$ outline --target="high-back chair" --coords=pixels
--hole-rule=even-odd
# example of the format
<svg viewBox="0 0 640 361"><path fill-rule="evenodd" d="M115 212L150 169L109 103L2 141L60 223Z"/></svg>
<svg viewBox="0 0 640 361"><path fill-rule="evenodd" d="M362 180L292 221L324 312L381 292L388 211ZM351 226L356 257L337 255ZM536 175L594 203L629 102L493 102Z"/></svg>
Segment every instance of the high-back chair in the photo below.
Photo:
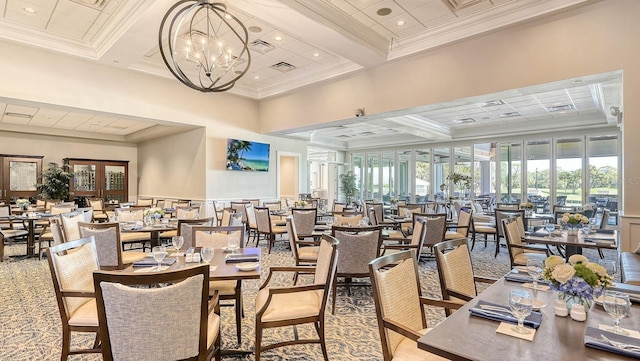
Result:
<svg viewBox="0 0 640 361"><path fill-rule="evenodd" d="M466 238L444 241L434 245L433 249L435 254L436 262L443 300L456 302L462 305L477 296L476 282L492 283L497 280L484 277L474 276L473 267ZM445 307L445 312L448 316L451 312L450 308Z"/></svg>
<svg viewBox="0 0 640 361"><path fill-rule="evenodd" d="M153 198L138 198L136 201L136 206L145 207L149 207L153 206L154 202Z"/></svg>
<svg viewBox="0 0 640 361"><path fill-rule="evenodd" d="M144 208L128 207L130 208L115 208L115 214L119 222L133 222L142 221L144 217ZM143 253L146 248L146 244L151 242L151 236L149 232L127 232L121 234L121 239L123 246L127 244L131 245L138 243L142 244Z"/></svg>
<svg viewBox="0 0 640 361"><path fill-rule="evenodd" d="M86 222L84 214L76 211L74 212L63 213L59 215L65 241L66 242L72 241L81 238L78 226L78 222Z"/></svg>
<svg viewBox="0 0 640 361"><path fill-rule="evenodd" d="M421 217L416 217L413 226L413 232L409 238L400 239L394 238L394 241L399 241L399 244L384 244L382 255L386 255L401 252L407 250L413 250L418 261L420 260L421 255L424 244L427 228L427 221Z"/></svg>
<svg viewBox="0 0 640 361"><path fill-rule="evenodd" d="M255 207L259 207L260 205L260 200L258 199L242 199L242 202L246 203L250 203Z"/></svg>
<svg viewBox="0 0 640 361"><path fill-rule="evenodd" d="M452 226L448 226L449 230L445 233L445 239L448 240L462 238L467 238L471 227L471 222L472 216L470 211L462 208L458 215L458 220L457 225Z"/></svg>
<svg viewBox="0 0 640 361"><path fill-rule="evenodd" d="M360 227L344 227L334 226L332 229L332 236L336 238L340 243L338 246L338 251L340 255L337 262L337 268L333 284L332 313L335 313L335 307L337 295L338 277L351 278L369 278L368 263L379 256L381 252L382 238L382 230L381 226ZM350 283L346 282L342 285L349 287L355 285L364 285L361 283Z"/></svg>
<svg viewBox="0 0 640 361"><path fill-rule="evenodd" d="M250 202L230 202L230 207L235 210L235 213L242 214L242 223L245 224L247 223L246 204L249 203L250 205Z"/></svg>
<svg viewBox="0 0 640 361"><path fill-rule="evenodd" d="M215 298L209 302L209 264L177 270L134 275L118 272L103 271L94 273L93 282L96 294L103 357L104 361L119 360L208 360L215 355L216 361L220 359L219 309Z"/></svg>
<svg viewBox="0 0 640 361"><path fill-rule="evenodd" d="M222 252L223 248L227 247L228 237L238 237L239 241L238 244L242 249L244 242L244 226L227 227L192 226L192 237L195 247L210 247L215 248L217 252ZM210 295L214 292L218 293L221 301L234 301L229 306L233 306L235 310L236 334L238 343L241 344L242 340L241 328L242 322L242 315L244 314L242 294L242 280L216 280L209 282ZM221 306L227 306L225 303Z"/></svg>
<svg viewBox="0 0 640 361"><path fill-rule="evenodd" d="M288 236L294 258L295 266L305 266L314 265L317 263L319 248L313 241L302 240L298 237L296 227L295 229L295 224L290 217L286 220ZM294 279L294 286L297 282L299 272L295 272Z"/></svg>
<svg viewBox="0 0 640 361"><path fill-rule="evenodd" d="M123 222L142 221L144 217L144 208L138 208L131 207L127 208L115 208L115 214L117 217L119 222Z"/></svg>
<svg viewBox="0 0 640 361"><path fill-rule="evenodd" d="M494 257L496 257L500 250L500 243L504 236L503 219L521 217L524 219L525 215L525 209L514 209L516 210L508 209L496 208L494 211L494 215L496 223L496 247Z"/></svg>
<svg viewBox="0 0 640 361"><path fill-rule="evenodd" d="M332 207L332 211L335 212L344 212L344 208L348 207L347 206L347 204L342 202L338 202L334 200L333 206Z"/></svg>
<svg viewBox="0 0 640 361"><path fill-rule="evenodd" d="M49 211L50 215L58 215L64 213L68 213L72 212L74 208L73 206L57 205L52 205Z"/></svg>
<svg viewBox="0 0 640 361"><path fill-rule="evenodd" d="M317 208L292 208L291 211L293 222L295 223L297 231L299 238L317 238L321 235L314 231L316 223L317 217Z"/></svg>
<svg viewBox="0 0 640 361"><path fill-rule="evenodd" d="M186 219L178 220L177 228L176 232L176 236L182 236L184 241L182 249L187 249L195 246L195 242L193 240L193 233L192 228L196 226L214 226L214 220L212 216L208 218L196 219Z"/></svg>
<svg viewBox="0 0 640 361"><path fill-rule="evenodd" d="M426 248L432 257L433 255L433 247L434 245L443 241L445 236L447 223L447 215L443 213L424 213L420 214L414 213L414 219L421 217L426 220L426 226L425 239L423 244L423 248Z"/></svg>
<svg viewBox="0 0 640 361"><path fill-rule="evenodd" d="M503 219L502 224L508 248L511 266L511 267L520 266L526 266L529 259L538 259L543 261L548 257L549 253L546 248L541 248L540 245L529 245L521 242L521 237L520 228L517 221L520 217L512 218Z"/></svg>
<svg viewBox="0 0 640 361"><path fill-rule="evenodd" d="M252 236L256 241L257 245L258 231L255 210L256 206L251 202L247 202L245 205L245 212L247 220L246 221L246 226L248 233L247 244Z"/></svg>
<svg viewBox="0 0 640 361"><path fill-rule="evenodd" d="M122 269L131 264L146 257L147 253L136 251L131 251L123 252L120 234L120 227L119 223L89 223L79 222L77 225L79 229L79 233L82 238L94 237L96 250L101 270L105 270Z"/></svg>
<svg viewBox="0 0 640 361"><path fill-rule="evenodd" d="M96 251L94 238L90 237L64 243L48 248L46 252L62 324L62 344L61 361L67 360L69 355L101 352L98 341L98 335L99 327L97 309L93 285L93 272L99 270L98 257ZM90 348L70 350L72 332L85 332L96 333L96 339L94 345Z"/></svg>
<svg viewBox="0 0 640 361"><path fill-rule="evenodd" d="M99 222L103 222L108 220L108 216L106 212L106 210L104 206L104 202L102 198L89 198L87 201L89 206L93 208L94 214L94 220Z"/></svg>
<svg viewBox="0 0 640 361"><path fill-rule="evenodd" d="M200 216L200 208L191 206L189 207L177 207L176 210L176 218L179 219L198 219Z"/></svg>
<svg viewBox="0 0 640 361"><path fill-rule="evenodd" d="M270 268L268 276L260 287L256 300L255 330L256 334L255 345L255 360L259 361L263 352L270 349L297 344L320 343L324 360L328 361L324 328L325 322L324 315L328 297L334 277L338 255L337 248L338 241L331 236L323 235L321 239L317 265L313 267L287 267L286 271L293 272L297 270L310 272L314 272L314 279L311 285L296 285L288 287L279 286L273 288L267 287L275 272L285 271L276 267ZM296 332L295 340L285 340L266 346L262 346L262 334L264 329L277 327L290 326L309 323L314 324L319 339L298 339Z"/></svg>
<svg viewBox="0 0 640 361"><path fill-rule="evenodd" d="M287 232L287 228L283 226L274 225L271 217L269 208L263 207L254 207L254 213L256 220L257 229L256 246L259 244L260 235L264 235L267 237L268 245L268 252L269 254L273 245L277 241L277 237L282 235Z"/></svg>
<svg viewBox="0 0 640 361"><path fill-rule="evenodd" d="M458 308L459 304L451 302L430 299L422 296L417 262L411 251L404 251L375 259L369 265L369 269L372 286L384 361L399 360L436 360L441 358L417 348L417 340L428 331L425 315L424 305L431 305L453 309Z"/></svg>
<svg viewBox="0 0 640 361"><path fill-rule="evenodd" d="M359 226L361 221L363 217L362 213L358 212L333 212L333 223L338 226L346 226L355 227Z"/></svg>
<svg viewBox="0 0 640 361"><path fill-rule="evenodd" d="M235 209L231 208L224 208L222 211L220 226L230 226L233 217L231 216L235 213Z"/></svg>
<svg viewBox="0 0 640 361"><path fill-rule="evenodd" d="M189 200L172 200L171 203L171 207L169 208L175 208L173 209L180 207L187 207L191 206L191 201Z"/></svg>

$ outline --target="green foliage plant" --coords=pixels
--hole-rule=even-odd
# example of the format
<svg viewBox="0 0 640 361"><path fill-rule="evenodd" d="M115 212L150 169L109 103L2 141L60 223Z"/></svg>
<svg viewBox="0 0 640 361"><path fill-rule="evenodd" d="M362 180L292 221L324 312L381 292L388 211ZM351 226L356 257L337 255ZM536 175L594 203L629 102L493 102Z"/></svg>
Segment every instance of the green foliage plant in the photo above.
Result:
<svg viewBox="0 0 640 361"><path fill-rule="evenodd" d="M45 199L53 199L68 200L70 194L69 187L70 181L74 174L69 172L66 167L61 167L56 163L51 162L47 170L44 170L39 178L40 183L36 185L39 197Z"/></svg>
<svg viewBox="0 0 640 361"><path fill-rule="evenodd" d="M349 171L340 175L341 189L345 196L347 204L351 204L358 192L356 185L356 175L351 171Z"/></svg>

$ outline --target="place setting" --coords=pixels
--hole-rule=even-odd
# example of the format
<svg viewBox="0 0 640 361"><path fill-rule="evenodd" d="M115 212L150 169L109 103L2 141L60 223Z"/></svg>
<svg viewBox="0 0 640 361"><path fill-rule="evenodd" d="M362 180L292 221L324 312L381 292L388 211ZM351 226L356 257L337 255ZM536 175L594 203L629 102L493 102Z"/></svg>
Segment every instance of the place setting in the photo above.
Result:
<svg viewBox="0 0 640 361"><path fill-rule="evenodd" d="M623 328L620 324L622 319L630 317L630 312L631 302L628 294L621 292L610 290L606 290L601 298L601 304L605 310L613 318L613 326L601 324L596 327L587 327L585 333L584 340L585 346L640 359L640 331Z"/></svg>
<svg viewBox="0 0 640 361"><path fill-rule="evenodd" d="M525 290L511 290L509 296L509 305L507 306L482 300L478 301L475 306L469 309L470 313L475 316L491 320L501 322L495 332L510 336L532 341L535 335L536 329L539 328L542 321L542 313L534 310L534 299L531 293Z"/></svg>

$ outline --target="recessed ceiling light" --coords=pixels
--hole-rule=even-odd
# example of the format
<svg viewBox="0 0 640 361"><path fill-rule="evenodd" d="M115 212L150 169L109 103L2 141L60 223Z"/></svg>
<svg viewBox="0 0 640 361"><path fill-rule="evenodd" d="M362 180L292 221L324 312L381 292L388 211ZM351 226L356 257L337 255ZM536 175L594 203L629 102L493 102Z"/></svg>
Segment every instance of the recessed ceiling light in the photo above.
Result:
<svg viewBox="0 0 640 361"><path fill-rule="evenodd" d="M23 10L28 13L34 14L38 12L33 8L29 7L25 7Z"/></svg>
<svg viewBox="0 0 640 361"><path fill-rule="evenodd" d="M281 41L282 39L282 37L280 36L275 36L274 40L275 39L277 41Z"/></svg>
<svg viewBox="0 0 640 361"><path fill-rule="evenodd" d="M262 32L262 28L258 26L250 26L249 28L248 26L248 31L255 33L257 33Z"/></svg>
<svg viewBox="0 0 640 361"><path fill-rule="evenodd" d="M396 25L396 26L401 27L405 25L406 24L405 21L401 20L397 22Z"/></svg>
<svg viewBox="0 0 640 361"><path fill-rule="evenodd" d="M316 52L314 53L313 54L314 57L318 57L321 55L317 52Z"/></svg>
<svg viewBox="0 0 640 361"><path fill-rule="evenodd" d="M232 16L231 15L227 13L226 15L225 13L225 17L227 20L231 20L232 18Z"/></svg>
<svg viewBox="0 0 640 361"><path fill-rule="evenodd" d="M254 76L254 79L258 80L259 78L260 80L260 76L256 76L258 75Z"/></svg>
<svg viewBox="0 0 640 361"><path fill-rule="evenodd" d="M390 14L391 14L392 10L389 8L382 8L376 11L377 15L382 16L386 16Z"/></svg>

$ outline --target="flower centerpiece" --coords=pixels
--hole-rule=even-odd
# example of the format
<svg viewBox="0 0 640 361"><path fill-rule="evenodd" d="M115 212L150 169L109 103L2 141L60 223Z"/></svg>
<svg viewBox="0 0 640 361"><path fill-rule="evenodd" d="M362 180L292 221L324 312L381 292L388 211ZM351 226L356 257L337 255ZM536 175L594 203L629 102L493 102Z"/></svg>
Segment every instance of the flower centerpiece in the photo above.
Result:
<svg viewBox="0 0 640 361"><path fill-rule="evenodd" d="M579 213L572 214L568 213L564 213L560 223L568 230L569 234L577 234L577 229L581 227L584 224L589 224L589 218Z"/></svg>
<svg viewBox="0 0 640 361"><path fill-rule="evenodd" d="M164 211L160 208L156 207L152 207L152 208L145 209L144 213L144 217L145 223L152 224L154 224L158 222L164 215Z"/></svg>
<svg viewBox="0 0 640 361"><path fill-rule="evenodd" d="M607 273L605 268L599 264L590 262L587 258L582 255L576 254L569 257L567 264L562 257L555 255L548 257L545 261L545 266L542 277L550 282L552 288L558 291L559 298L567 303L568 309L573 304L582 304L588 311L594 298L600 296L604 289L612 284L613 278Z"/></svg>
<svg viewBox="0 0 640 361"><path fill-rule="evenodd" d="M306 208L308 204L306 201L302 200L297 204L302 208Z"/></svg>
<svg viewBox="0 0 640 361"><path fill-rule="evenodd" d="M460 173L452 172L446 178L446 180L451 182L456 186L461 186L462 188L462 193L465 197L466 195L466 190L470 190L472 183L472 177L468 175L465 175Z"/></svg>
<svg viewBox="0 0 640 361"><path fill-rule="evenodd" d="M15 201L16 205L17 205L24 210L26 210L29 205L31 204L29 200L30 199L26 199L20 198Z"/></svg>
<svg viewBox="0 0 640 361"><path fill-rule="evenodd" d="M533 203L527 202L523 203L522 202L519 206L520 209L524 209L527 215L531 215L532 214L535 207Z"/></svg>

